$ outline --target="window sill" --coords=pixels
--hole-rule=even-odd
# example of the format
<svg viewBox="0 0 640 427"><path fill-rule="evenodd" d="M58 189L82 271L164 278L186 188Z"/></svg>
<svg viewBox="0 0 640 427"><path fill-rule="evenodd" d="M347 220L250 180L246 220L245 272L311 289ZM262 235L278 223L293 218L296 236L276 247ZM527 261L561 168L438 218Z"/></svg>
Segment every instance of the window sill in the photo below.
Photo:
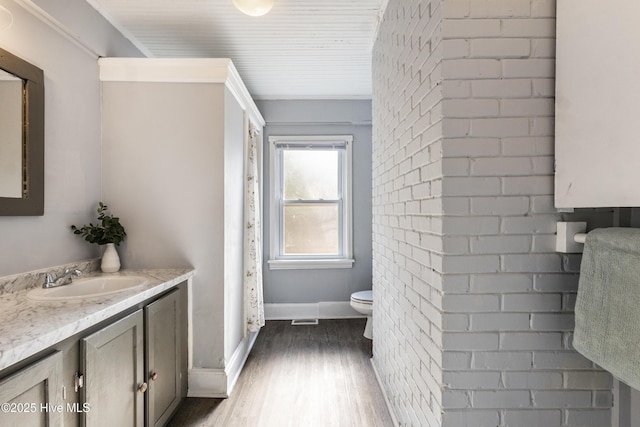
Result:
<svg viewBox="0 0 640 427"><path fill-rule="evenodd" d="M303 269L331 269L352 268L354 263L354 259L306 259L302 260L268 260L269 270L280 270Z"/></svg>

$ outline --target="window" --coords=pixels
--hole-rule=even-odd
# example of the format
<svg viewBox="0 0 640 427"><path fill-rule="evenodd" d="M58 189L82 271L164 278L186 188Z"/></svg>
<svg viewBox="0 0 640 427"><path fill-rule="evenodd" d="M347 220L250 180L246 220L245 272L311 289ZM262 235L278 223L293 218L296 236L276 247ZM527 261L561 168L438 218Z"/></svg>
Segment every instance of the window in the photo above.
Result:
<svg viewBox="0 0 640 427"><path fill-rule="evenodd" d="M269 140L270 146L271 201L270 206L271 221L270 226L271 258L268 263L271 269L322 268L349 268L353 266L352 251L351 178L351 152L352 136L270 136Z"/></svg>

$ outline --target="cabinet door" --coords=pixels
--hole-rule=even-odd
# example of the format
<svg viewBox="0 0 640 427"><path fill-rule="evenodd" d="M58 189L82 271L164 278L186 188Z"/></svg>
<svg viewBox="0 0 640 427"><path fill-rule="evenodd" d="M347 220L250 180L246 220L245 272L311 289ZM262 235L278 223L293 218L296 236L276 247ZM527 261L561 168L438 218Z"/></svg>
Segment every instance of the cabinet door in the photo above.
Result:
<svg viewBox="0 0 640 427"><path fill-rule="evenodd" d="M162 426L166 423L181 401L181 327L180 293L177 289L166 296L145 307L145 311L147 326L146 342L147 354L147 382L149 386L147 394L147 420L149 426Z"/></svg>
<svg viewBox="0 0 640 427"><path fill-rule="evenodd" d="M83 390L83 402L91 408L84 414L85 426L123 427L144 425L144 393L147 386L144 382L144 331L142 309L81 340L82 365L85 383Z"/></svg>
<svg viewBox="0 0 640 427"><path fill-rule="evenodd" d="M62 426L62 413L67 408L63 406L62 395L62 352L57 352L52 355L32 364L12 375L0 381L0 402L3 406L0 412L0 426L43 426Z"/></svg>

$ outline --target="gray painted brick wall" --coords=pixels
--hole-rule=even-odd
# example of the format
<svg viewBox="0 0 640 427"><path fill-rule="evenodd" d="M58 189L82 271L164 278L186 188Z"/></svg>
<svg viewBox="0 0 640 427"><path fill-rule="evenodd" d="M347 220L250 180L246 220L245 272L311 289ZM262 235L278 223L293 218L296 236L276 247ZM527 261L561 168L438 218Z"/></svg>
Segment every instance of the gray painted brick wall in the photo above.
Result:
<svg viewBox="0 0 640 427"><path fill-rule="evenodd" d="M442 182L443 170L442 146L443 128L441 108L442 98L441 74L442 48L440 44L442 12L438 2L401 1L389 3L374 51L374 61L373 140L373 270L375 351L374 360L396 416L403 425L440 426L442 422L443 400L442 378L443 334L442 268L443 260ZM403 34L407 29L413 34Z"/></svg>
<svg viewBox="0 0 640 427"><path fill-rule="evenodd" d="M612 377L572 350L573 313L580 256L556 254L554 247L555 223L566 216L553 208L553 157L555 2L550 0L390 0L374 48L373 141L374 363L400 425L461 427L500 426L610 426ZM585 210L572 217L589 219L590 224L611 224L611 210Z"/></svg>

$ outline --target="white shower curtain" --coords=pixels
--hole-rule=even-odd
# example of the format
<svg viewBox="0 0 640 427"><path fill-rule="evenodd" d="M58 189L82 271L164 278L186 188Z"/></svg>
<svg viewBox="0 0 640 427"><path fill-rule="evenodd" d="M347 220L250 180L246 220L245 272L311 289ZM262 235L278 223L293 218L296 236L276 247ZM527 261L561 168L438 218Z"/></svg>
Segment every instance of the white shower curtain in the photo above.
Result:
<svg viewBox="0 0 640 427"><path fill-rule="evenodd" d="M246 164L245 201L245 235L244 268L245 272L244 283L245 291L247 332L257 332L265 324L264 314L262 271L261 211L260 198L259 165L258 146L260 139L260 135L254 125L249 122L249 129Z"/></svg>

